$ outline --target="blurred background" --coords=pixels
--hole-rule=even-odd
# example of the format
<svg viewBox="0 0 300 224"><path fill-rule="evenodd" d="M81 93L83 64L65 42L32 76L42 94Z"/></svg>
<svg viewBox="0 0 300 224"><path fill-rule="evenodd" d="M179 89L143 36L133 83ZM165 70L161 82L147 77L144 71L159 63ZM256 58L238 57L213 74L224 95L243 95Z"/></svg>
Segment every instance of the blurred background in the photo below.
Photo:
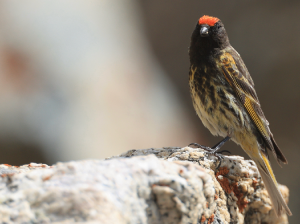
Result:
<svg viewBox="0 0 300 224"><path fill-rule="evenodd" d="M219 17L225 25L232 46L240 53L254 80L257 93L276 140L289 161L288 165L280 168L272 157L273 168L279 181L290 188L290 207L294 215L290 219L290 223L296 223L300 216L297 212L300 207L300 198L297 197L300 186L299 162L300 158L300 128L299 124L300 118L300 41L300 1L294 1L195 1L124 0L80 1L69 0L55 1L19 1L0 1L0 144L1 150L0 163L19 165L32 162L52 164L58 161L63 161L93 158L99 159L119 154L130 149L170 146L185 146L192 142L212 146L221 139L213 136L203 126L193 109L189 93L188 80L188 50L191 34L199 17L205 14ZM248 158L240 148L231 142L223 147L234 153Z"/></svg>

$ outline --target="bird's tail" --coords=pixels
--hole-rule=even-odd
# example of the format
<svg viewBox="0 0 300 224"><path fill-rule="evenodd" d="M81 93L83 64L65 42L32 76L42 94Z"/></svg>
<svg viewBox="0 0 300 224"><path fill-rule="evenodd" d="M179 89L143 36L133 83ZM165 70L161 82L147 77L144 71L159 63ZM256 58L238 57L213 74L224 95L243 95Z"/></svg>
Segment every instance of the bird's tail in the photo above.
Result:
<svg viewBox="0 0 300 224"><path fill-rule="evenodd" d="M276 180L268 159L267 156L262 153L261 154L262 158L258 159L256 159L256 163L263 181L273 205L274 210L277 217L283 214L284 210L288 215L292 215L291 211L290 210L278 188L277 182Z"/></svg>

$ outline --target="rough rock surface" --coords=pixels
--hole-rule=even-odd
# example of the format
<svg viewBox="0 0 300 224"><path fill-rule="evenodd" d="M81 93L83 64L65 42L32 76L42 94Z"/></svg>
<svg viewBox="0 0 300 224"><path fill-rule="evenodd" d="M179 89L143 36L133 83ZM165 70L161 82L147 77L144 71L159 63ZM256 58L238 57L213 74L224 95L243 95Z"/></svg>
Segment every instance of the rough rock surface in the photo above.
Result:
<svg viewBox="0 0 300 224"><path fill-rule="evenodd" d="M118 157L112 157L105 161L95 160L61 163L51 166L36 164L31 164L18 167L14 167L7 165L0 165L0 223L72 223L76 222L87 223L148 223L152 224L165 223L200 223L204 224L231 223L288 223L286 215L276 218L271 206L270 200L254 163L237 156L225 156L220 163L216 157L209 155L201 149L186 148L169 148L138 150L131 150ZM280 189L284 197L288 199L288 189L281 185Z"/></svg>

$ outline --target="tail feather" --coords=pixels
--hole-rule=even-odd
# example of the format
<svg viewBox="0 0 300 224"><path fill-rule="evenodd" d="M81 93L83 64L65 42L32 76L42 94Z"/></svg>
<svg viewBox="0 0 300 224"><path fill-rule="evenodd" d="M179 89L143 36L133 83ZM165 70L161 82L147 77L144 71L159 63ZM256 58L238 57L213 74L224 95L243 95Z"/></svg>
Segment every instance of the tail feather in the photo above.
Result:
<svg viewBox="0 0 300 224"><path fill-rule="evenodd" d="M272 134L271 135L271 142L272 142L275 154L275 158L276 158L279 165L280 165L281 162L285 164L289 163L288 162L287 160L279 148Z"/></svg>
<svg viewBox="0 0 300 224"><path fill-rule="evenodd" d="M274 210L277 217L283 214L284 210L287 214L291 216L292 214L290 210L283 197L278 188L277 182L274 175L271 167L269 162L267 158L264 154L261 154L263 159L263 163L262 161L255 161L259 170L261 176L266 188L270 198L273 205Z"/></svg>

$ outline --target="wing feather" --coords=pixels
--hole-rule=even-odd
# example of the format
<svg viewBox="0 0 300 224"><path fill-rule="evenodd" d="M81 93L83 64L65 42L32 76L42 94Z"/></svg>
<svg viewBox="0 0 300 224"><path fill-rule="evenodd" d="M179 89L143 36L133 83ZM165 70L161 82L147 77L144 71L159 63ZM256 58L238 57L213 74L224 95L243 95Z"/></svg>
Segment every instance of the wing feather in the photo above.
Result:
<svg viewBox="0 0 300 224"><path fill-rule="evenodd" d="M224 75L229 84L233 87L240 101L243 105L246 110L268 146L277 158L271 139L272 135L268 126L268 122L265 117L261 108L257 95L253 86L253 81L248 79L239 70L236 61L230 53L225 53L221 55L221 67ZM239 64L245 64L241 61L239 61ZM241 65L238 66L241 67Z"/></svg>

